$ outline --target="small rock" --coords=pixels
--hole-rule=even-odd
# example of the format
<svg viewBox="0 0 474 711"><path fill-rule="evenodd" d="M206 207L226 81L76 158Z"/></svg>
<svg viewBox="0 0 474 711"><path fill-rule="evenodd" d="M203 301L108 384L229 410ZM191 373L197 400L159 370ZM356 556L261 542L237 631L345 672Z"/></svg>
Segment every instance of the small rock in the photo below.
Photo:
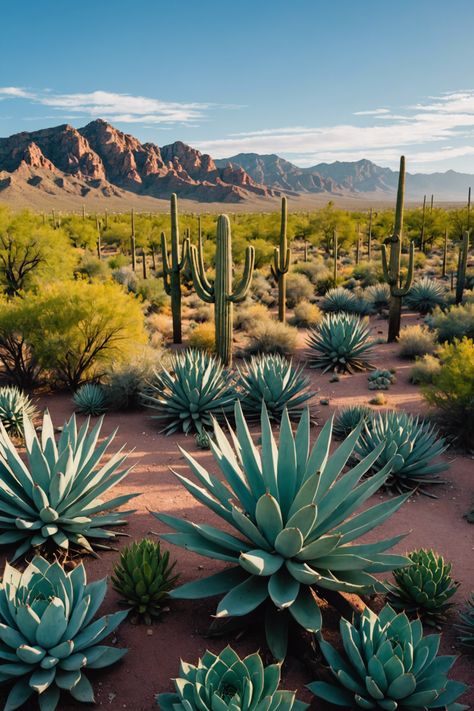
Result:
<svg viewBox="0 0 474 711"><path fill-rule="evenodd" d="M326 406L329 405L329 398L323 398L319 400L320 405Z"/></svg>

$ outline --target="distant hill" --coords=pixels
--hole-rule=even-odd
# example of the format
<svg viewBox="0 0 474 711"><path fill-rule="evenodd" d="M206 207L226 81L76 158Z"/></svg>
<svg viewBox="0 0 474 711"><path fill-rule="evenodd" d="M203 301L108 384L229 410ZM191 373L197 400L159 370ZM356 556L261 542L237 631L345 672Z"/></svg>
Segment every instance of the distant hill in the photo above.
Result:
<svg viewBox="0 0 474 711"><path fill-rule="evenodd" d="M230 203L263 206L283 193L295 197L295 205L302 205L305 200L342 198L355 206L358 200L391 200L396 189L398 173L390 169L381 167L369 161L322 163L309 168L301 168L274 154L241 153L226 159L217 160L180 141L160 147L152 143L142 143L132 135L124 133L98 118L79 130L67 124L31 132L22 132L0 140L0 202L37 207L44 204L51 206L71 206L87 200L96 204L108 203L119 209L141 200L144 209L152 209L159 199L166 199L175 191L181 199L209 204ZM407 175L407 198L413 200L434 194L437 201L465 201L469 185L474 185L474 176L450 170L444 173Z"/></svg>

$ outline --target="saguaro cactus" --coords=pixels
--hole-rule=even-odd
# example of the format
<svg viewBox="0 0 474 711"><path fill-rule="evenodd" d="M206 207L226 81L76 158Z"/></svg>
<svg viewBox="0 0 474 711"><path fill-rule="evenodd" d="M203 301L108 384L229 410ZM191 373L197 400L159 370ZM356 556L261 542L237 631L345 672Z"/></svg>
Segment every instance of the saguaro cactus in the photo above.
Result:
<svg viewBox="0 0 474 711"><path fill-rule="evenodd" d="M333 234L333 283L334 287L337 286L337 276L338 244L338 237L336 229L334 229Z"/></svg>
<svg viewBox="0 0 474 711"><path fill-rule="evenodd" d="M448 243L448 230L446 227L445 231L443 245L442 267L442 277L445 278L446 276L447 261Z"/></svg>
<svg viewBox="0 0 474 711"><path fill-rule="evenodd" d="M400 160L400 168L398 184L394 231L392 235L384 240L382 247L382 262L384 277L390 288L389 324L388 329L388 342L397 341L400 331L402 299L408 292L412 284L414 263L414 241L410 243L409 263L407 276L404 285L401 284L400 269L400 264L402 248L403 230L404 197L405 189L405 158L403 155ZM387 256L387 246L390 246L390 257Z"/></svg>
<svg viewBox="0 0 474 711"><path fill-rule="evenodd" d="M97 242L97 255L99 260L101 260L102 256L101 245L101 235L100 222L98 217L96 217Z"/></svg>
<svg viewBox="0 0 474 711"><path fill-rule="evenodd" d="M468 260L469 240L469 231L463 231L463 236L459 246L459 250L456 285L456 295L455 299L457 305L462 302L465 285L467 264Z"/></svg>
<svg viewBox="0 0 474 711"><path fill-rule="evenodd" d="M367 246L367 258L370 263L372 256L372 228L373 212L372 208L370 208L369 219L368 233Z"/></svg>
<svg viewBox="0 0 474 711"><path fill-rule="evenodd" d="M420 251L424 253L425 245L425 229L426 207L426 195L424 195L422 213L422 221L420 235Z"/></svg>
<svg viewBox="0 0 474 711"><path fill-rule="evenodd" d="M288 272L291 257L291 253L287 243L287 201L286 197L282 197L281 210L281 222L279 247L274 249L274 258L272 268L271 266L272 273L278 284L278 313L279 321L284 322L286 317L286 276Z"/></svg>
<svg viewBox="0 0 474 711"><path fill-rule="evenodd" d="M360 256L361 240L360 223L358 223L357 226L357 232L356 253L355 262L357 266L360 262Z"/></svg>
<svg viewBox="0 0 474 711"><path fill-rule="evenodd" d="M136 248L135 227L134 210L132 207L131 212L131 245L132 267L133 271L137 270L136 269Z"/></svg>
<svg viewBox="0 0 474 711"><path fill-rule="evenodd" d="M173 329L173 343L182 343L181 314L181 273L185 267L187 261L188 247L188 243L185 239L182 250L180 249L177 198L175 192L171 196L170 206L171 216L171 252L168 256L166 236L164 232L161 233L161 246L163 270L163 278L165 291L171 298L171 302Z"/></svg>
<svg viewBox="0 0 474 711"><path fill-rule="evenodd" d="M194 245L190 245L189 252L194 286L199 297L206 302L215 304L215 337L217 354L225 365L229 366L232 361L232 346L233 304L243 301L246 297L249 289L253 273L255 253L253 247L248 246L245 255L245 264L242 279L232 292L232 253L230 220L227 215L220 215L218 219L217 228L215 266L215 279L213 283L209 282L205 272L201 240L197 249Z"/></svg>

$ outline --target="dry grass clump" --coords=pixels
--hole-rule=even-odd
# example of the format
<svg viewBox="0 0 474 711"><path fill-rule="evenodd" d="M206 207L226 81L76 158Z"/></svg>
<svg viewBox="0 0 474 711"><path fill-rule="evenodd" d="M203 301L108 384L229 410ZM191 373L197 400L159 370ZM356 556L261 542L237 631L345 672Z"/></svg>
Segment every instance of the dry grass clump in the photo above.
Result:
<svg viewBox="0 0 474 711"><path fill-rule="evenodd" d="M259 322L248 332L249 338L249 343L245 350L245 355L251 355L259 353L270 353L284 355L291 355L294 350L298 333L296 329L283 323L268 318Z"/></svg>
<svg viewBox="0 0 474 711"><path fill-rule="evenodd" d="M215 353L215 327L213 322L208 321L196 325L192 330L189 337L189 343L190 347L206 351L207 353Z"/></svg>
<svg viewBox="0 0 474 711"><path fill-rule="evenodd" d="M399 353L401 357L411 359L428 354L433 354L436 348L436 341L435 334L423 325L415 325L403 328L400 333L398 340L400 348Z"/></svg>
<svg viewBox="0 0 474 711"><path fill-rule="evenodd" d="M313 304L306 300L304 300L295 306L292 319L291 320L292 325L303 328L311 327L318 325L322 320L324 316L316 304Z"/></svg>

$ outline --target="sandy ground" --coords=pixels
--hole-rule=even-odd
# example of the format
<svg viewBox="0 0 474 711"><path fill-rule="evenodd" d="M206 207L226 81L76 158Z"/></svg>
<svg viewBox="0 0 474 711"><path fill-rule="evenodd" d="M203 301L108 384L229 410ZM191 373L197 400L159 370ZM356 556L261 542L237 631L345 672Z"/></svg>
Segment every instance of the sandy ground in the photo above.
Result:
<svg viewBox="0 0 474 711"><path fill-rule="evenodd" d="M126 622L117 630L116 645L129 647L129 653L119 665L90 676L94 684L98 705L115 709L133 709L137 711L150 711L155 707L154 694L171 688L170 679L176 676L180 657L192 663L208 648L218 653L229 642L241 654L265 648L263 638L253 631L237 639L234 634L220 639L205 637L217 601L171 601L162 622L149 627ZM119 426L116 446L126 443L133 451L129 458L135 469L113 495L128 492L142 492L136 503L137 512L130 518L126 531L134 540L165 528L148 511L158 510L187 517L198 522L211 520L212 516L181 487L170 472L170 466L181 472L188 470L177 448L178 443L193 453L203 465L213 467L211 454L197 450L192 437L161 437L147 413L111 414L106 417L104 427L105 435ZM397 546L400 553L422 546L433 547L453 563L454 575L462 584L455 598L458 607L474 588L474 526L468 524L462 516L474 501L474 463L471 457L449 452L446 458L450 463L446 485L436 486L437 499L420 496L411 499L387 522L368 537L374 539L406 531L410 535ZM323 423L335 408L352 403L367 402L373 394L367 388L367 375L363 373L344 377L337 383L329 383L329 375L322 376L319 371L309 370L312 386L320 391L314 401L319 409L319 424ZM397 346L383 344L376 348L375 365L397 368L397 381L387 395L388 405L416 413L423 410L419 390L408 382L410 364L397 358ZM222 564L172 547L182 582L206 576L222 568ZM300 689L299 698L310 700L304 686L314 678L303 664L290 655L283 669L283 688ZM49 407L57 426L73 412L70 396L53 395L42 398L40 405ZM110 574L117 557L116 552L106 552L97 559L85 558L86 569L91 580ZM457 661L452 676L465 682L474 682L474 659L461 654ZM455 612L443 629L442 653L459 654L454 626ZM103 608L104 612L117 609L117 595L110 588ZM59 707L65 711L73 711L84 707L64 697ZM384 336L386 323L377 319L372 322L375 335ZM328 635L333 634L335 615L325 614ZM474 704L474 688L464 696L464 702ZM304 360L304 332L297 357ZM318 406L319 398L330 398L330 406ZM373 503L389 494L375 495ZM416 317L405 317L405 322L413 321Z"/></svg>

